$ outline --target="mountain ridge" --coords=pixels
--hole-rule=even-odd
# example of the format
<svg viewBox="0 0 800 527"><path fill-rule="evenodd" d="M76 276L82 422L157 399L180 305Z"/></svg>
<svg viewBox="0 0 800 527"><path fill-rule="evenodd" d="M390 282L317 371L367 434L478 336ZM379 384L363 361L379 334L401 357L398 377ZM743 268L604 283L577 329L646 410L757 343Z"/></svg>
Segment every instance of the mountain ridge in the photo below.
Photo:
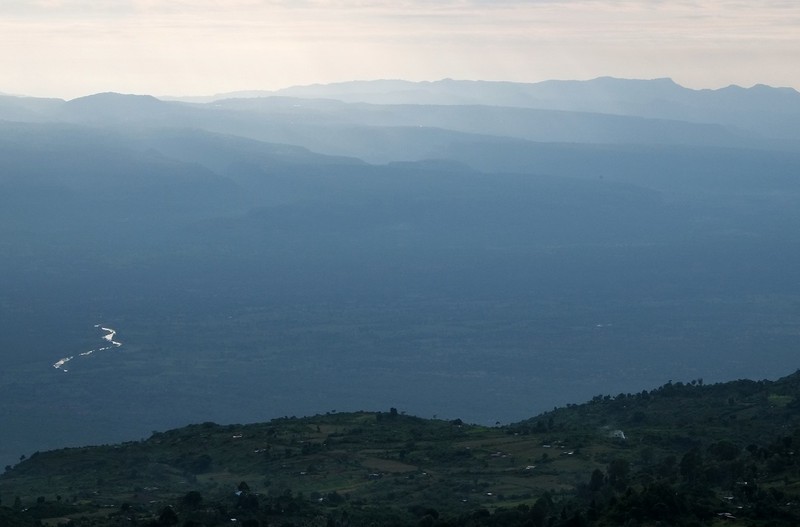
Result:
<svg viewBox="0 0 800 527"><path fill-rule="evenodd" d="M545 81L533 84L492 81L469 81L447 80L418 83L407 81L369 81L293 87L271 92L235 92L219 98L188 102L150 96L103 93L60 102L3 97L0 101L0 120L62 121L104 126L183 127L302 146L323 154L354 156L373 163L419 160L430 157L446 146L471 140L463 134L538 141L610 144L702 144L735 147L754 147L776 150L800 150L800 94L793 90L758 85L751 88L731 87L712 90L690 90L668 79L636 80L603 77L587 81Z"/></svg>
<svg viewBox="0 0 800 527"><path fill-rule="evenodd" d="M790 107L766 87L704 94L752 127L675 120L693 106L660 96L656 85L622 83L638 94L629 111L668 111L670 119L476 104L384 104L278 97L190 104L111 92L74 101L0 100L0 346L4 367L0 374L0 466L17 461L19 454L71 445L120 442L116 447L71 450L65 478L17 480L13 489L0 488L0 518L57 525L59 509L85 526L87 510L115 522L163 523L201 523L314 524L318 515L328 523L391 524L365 515L387 512L401 524L484 525L514 516L523 524L584 526L574 514L602 519L603 525L654 525L653 510L669 511L688 525L713 524L714 515L741 506L749 524L762 527L760 514L795 519L795 449L796 391L790 382L747 381L715 388L696 381L663 385L665 378L705 378L708 383L747 377L774 378L795 362L800 324L800 141L771 139L751 126L797 121ZM325 416L263 423L240 437L226 426L174 429L185 422L262 422L280 415L311 415L320 409L339 408ZM114 329L125 347L96 353L97 324ZM597 82L585 104L618 104L607 80ZM15 474L40 466L43 476L68 455L39 454ZM763 108L737 104L737 97L767 92ZM195 490L209 505L190 512L182 498ZM515 429L457 424L455 417L476 423L516 422ZM445 419L423 420L385 410L392 406ZM152 430L172 430L147 442L121 443ZM252 489L241 502L230 494L244 480ZM591 400L591 404L540 413L573 400ZM290 507L304 512L295 520L277 513ZM71 356L69 373L52 367ZM661 92L683 91L665 79ZM470 87L466 99L492 87Z"/></svg>
<svg viewBox="0 0 800 527"><path fill-rule="evenodd" d="M796 485L800 481L793 446L800 437L800 375L799 371L773 381L740 380L706 385L701 379L667 384L635 394L599 395L585 403L558 408L518 423L493 427L470 425L458 419L440 420L408 416L394 408L381 412L329 412L308 417L283 417L264 423L220 425L208 422L152 434L148 440L35 453L0 476L0 494L15 497L15 508L0 509L16 525L57 515L69 525L116 525L121 518L165 526L165 515L210 526L232 521L311 522L320 517L334 523L349 515L356 524L372 521L412 526L429 514L432 525L473 525L477 514L485 525L546 525L546 517L552 515L551 525L572 526L570 517L583 519L581 525L605 525L617 518L635 518L681 525L743 517L755 525L789 525L800 517ZM642 501L664 492L679 497L679 501L643 507ZM536 521L537 506L545 517Z"/></svg>
<svg viewBox="0 0 800 527"><path fill-rule="evenodd" d="M700 144L733 147L753 147L771 150L800 150L800 95L794 90L757 85L751 88L731 87L709 90L690 90L667 78L648 80L602 77L586 81L545 81L538 83L445 80L426 82L387 80L300 86L267 92L234 92L225 96L190 102L109 92L63 101L3 97L0 101L0 120L59 121L105 126L182 127L240 136L270 142L294 144L324 154L358 157L372 163L423 160L458 143L474 142L474 134L496 140L521 139L536 141L608 144Z"/></svg>
<svg viewBox="0 0 800 527"><path fill-rule="evenodd" d="M376 88L372 91L390 88L394 90L419 86L430 86L467 84L522 87L545 86L564 86L594 83L636 83L641 85L669 87L698 92L714 92L732 89L749 90L768 88L774 90L798 93L795 88L786 86L772 86L759 83L749 87L732 84L717 88L688 88L667 77L647 79L627 78L608 76L602 76L591 79L582 80L552 79L534 82L507 81L501 80L474 80L446 78L430 81L411 81L400 79L381 79L295 85L272 90L243 90L217 93L212 95L186 96L158 96L164 100L178 100L198 102L207 102L230 98L267 97L296 91L333 90L340 88L348 89L355 87Z"/></svg>

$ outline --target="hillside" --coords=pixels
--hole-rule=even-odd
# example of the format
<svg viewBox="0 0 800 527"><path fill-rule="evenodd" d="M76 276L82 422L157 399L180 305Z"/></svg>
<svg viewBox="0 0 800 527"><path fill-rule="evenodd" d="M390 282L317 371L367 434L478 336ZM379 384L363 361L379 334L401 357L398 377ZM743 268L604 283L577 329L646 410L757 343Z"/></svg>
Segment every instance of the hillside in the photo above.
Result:
<svg viewBox="0 0 800 527"><path fill-rule="evenodd" d="M736 395L715 400L701 420L679 421L672 398L662 407L640 394L671 379L705 379L707 385L746 377L775 379L796 363L800 318L800 161L794 129L774 136L760 131L766 122L796 119L796 92L767 88L688 91L668 82L605 80L548 87L562 103L542 106L492 93L517 86L440 82L444 100L411 94L407 101L332 99L308 93L192 104L108 92L70 101L7 97L0 102L0 377L0 468L36 451L144 439L152 432L205 421L250 423L323 412L303 440L327 444L326 427L339 426L343 435L393 406L413 415L463 421L488 426L511 423L605 392L641 395L599 400L518 424L514 430L533 438L504 469L520 471L548 453L551 466L568 462L541 445L564 437L560 423L592 446L604 427L630 435L641 424L655 455L682 458L696 436L716 441L735 436L740 447L766 445L785 431L756 426ZM51 518L83 490L110 496L110 511L129 501L143 522L193 488L214 505L243 480L265 500L273 492L338 493L384 505L405 522L416 521L406 502L434 503L443 521L483 508L535 502L545 488L563 508L596 468L607 473L617 451L535 483L530 471L501 486L470 473L460 486L408 491L359 461L341 483L307 482L311 461L298 455L304 478L281 477L286 449L301 449L281 438L279 455L248 471L233 471L213 454L207 473L193 474L149 441L127 445L138 475L112 488L110 474L131 474L114 465L101 466L80 485L52 480L1 491L4 506L30 507L41 496ZM461 480L424 451L411 463L400 460L401 447L391 445L380 451L419 472L444 471L447 481ZM476 429L490 453L504 452L509 429ZM672 112L682 101L709 108L709 114ZM706 392L675 385L664 388L680 399ZM710 110L734 106L737 122L721 120ZM102 328L112 328L121 346L106 349ZM617 111L600 96L607 87L613 101L632 101ZM411 437L410 421L398 428L389 429L399 437ZM141 488L170 489L164 496L147 496ZM274 444L258 439L245 454ZM446 435L445 453L462 438ZM449 98L481 88L474 98ZM343 424L327 424L335 409ZM415 421L422 431L437 423ZM186 452L206 453L201 443ZM75 462L84 475L92 466Z"/></svg>
<svg viewBox="0 0 800 527"><path fill-rule="evenodd" d="M398 104L499 105L516 107L626 115L704 123L719 123L759 132L768 137L798 137L796 123L800 110L800 94L793 89L757 85L747 88L734 85L714 90L709 89L693 90L679 85L669 78L651 79L624 79L609 77L601 77L585 81L565 80L552 80L536 83L473 81L447 79L431 82L412 82L395 80L346 82L323 85L297 86L277 91L275 95L310 98L329 98L349 102L364 102L374 104ZM232 97L253 96L257 94L231 94Z"/></svg>
<svg viewBox="0 0 800 527"><path fill-rule="evenodd" d="M16 461L22 453L97 442L113 443L197 421L256 422L286 414L402 408L415 415L457 418L486 425L512 422L609 390L635 392L675 379L699 378L718 383L743 377L776 378L795 360L800 324L800 156L796 152L694 145L552 143L458 133L413 123L419 117L478 126L491 116L478 106L453 115L454 108L384 108L317 101L295 110L298 100L251 100L199 107L134 96L103 94L64 104L61 122L0 123L0 398L0 466ZM403 136L428 148L431 134L444 140L428 160L372 165L358 158L323 155L292 140L292 133L320 125L324 141L348 143L346 129L404 150ZM260 142L227 128L225 134L204 129L200 115L219 125L230 115L273 130L281 142ZM116 329L124 346L114 353L81 355L96 347L98 323ZM24 99L17 102L43 115L56 109ZM78 356L67 374L52 365L69 356ZM373 150L373 142L358 140L353 148ZM507 108L490 109L510 118Z"/></svg>
<svg viewBox="0 0 800 527"><path fill-rule="evenodd" d="M148 525L220 525L235 522L245 525L655 525L661 520L670 525L796 525L800 518L800 472L794 452L800 441L800 372L775 381L739 381L715 384L670 382L652 391L596 397L585 404L569 405L510 426L484 427L453 420L421 419L391 409L387 412L328 413L304 418L286 417L259 424L235 425L199 424L165 432L155 432L145 441L35 453L0 475L0 518L4 525Z"/></svg>

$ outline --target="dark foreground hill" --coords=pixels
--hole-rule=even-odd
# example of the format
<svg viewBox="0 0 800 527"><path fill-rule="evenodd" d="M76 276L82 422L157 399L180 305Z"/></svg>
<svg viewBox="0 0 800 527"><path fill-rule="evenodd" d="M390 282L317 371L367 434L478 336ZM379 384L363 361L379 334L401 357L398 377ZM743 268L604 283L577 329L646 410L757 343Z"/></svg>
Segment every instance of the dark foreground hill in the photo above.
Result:
<svg viewBox="0 0 800 527"><path fill-rule="evenodd" d="M520 423L502 427L484 427L465 423L407 416L393 408L386 412L331 413L304 418L286 417L260 424L240 425L199 424L152 435L146 441L36 453L0 476L0 524L5 526L62 525L86 526L129 525L531 525L535 526L632 525L797 525L800 520L800 467L796 452L800 443L800 372L776 381L739 381L705 386L702 381L668 383L652 391L596 397L590 402L557 409Z"/></svg>

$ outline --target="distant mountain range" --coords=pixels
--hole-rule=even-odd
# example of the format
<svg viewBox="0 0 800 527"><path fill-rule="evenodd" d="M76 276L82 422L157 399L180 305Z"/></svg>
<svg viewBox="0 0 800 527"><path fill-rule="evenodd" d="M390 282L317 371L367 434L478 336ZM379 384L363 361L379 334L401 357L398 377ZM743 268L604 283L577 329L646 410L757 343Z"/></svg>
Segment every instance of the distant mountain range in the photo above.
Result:
<svg viewBox="0 0 800 527"><path fill-rule="evenodd" d="M749 88L732 85L725 88L696 90L684 88L670 79L636 80L603 77L586 81L568 81L554 80L537 83L526 83L452 80L448 79L431 82L413 82L397 80L362 81L321 85L299 86L273 91L235 92L197 99L182 99L206 102L235 98L250 98L270 96L284 96L308 99L332 99L346 102L385 105L485 105L609 114L677 120L700 123L720 123L754 130L768 137L788 136L797 139L800 135L793 123L800 117L800 94L792 88L775 88L760 84Z"/></svg>
<svg viewBox="0 0 800 527"><path fill-rule="evenodd" d="M123 440L192 422L252 422L330 410L380 410L399 405L416 415L457 417L476 423L512 422L599 393L633 392L674 379L774 378L796 362L800 321L800 124L796 91L766 87L687 90L668 80L635 81L607 79L531 84L453 81L426 83L380 81L294 88L257 97L224 97L206 102L169 101L150 96L107 93L69 100L0 96L0 402L0 467L34 450ZM81 356L96 346L95 323L114 328L122 348ZM53 364L74 355L67 373Z"/></svg>
<svg viewBox="0 0 800 527"><path fill-rule="evenodd" d="M612 144L677 144L798 150L800 142L800 94L793 89L758 86L746 89L733 86L717 90L689 90L667 79L633 80L602 78L589 81L549 81L535 84L445 80L434 82L378 81L296 87L274 92L238 92L200 99L160 100L150 96L128 96L106 93L66 101L0 96L0 120L35 122L55 121L96 125L161 126L196 128L266 141L300 145L321 153L359 157L372 162L407 161L436 157L457 145L491 141L506 145L521 144L517 141Z"/></svg>

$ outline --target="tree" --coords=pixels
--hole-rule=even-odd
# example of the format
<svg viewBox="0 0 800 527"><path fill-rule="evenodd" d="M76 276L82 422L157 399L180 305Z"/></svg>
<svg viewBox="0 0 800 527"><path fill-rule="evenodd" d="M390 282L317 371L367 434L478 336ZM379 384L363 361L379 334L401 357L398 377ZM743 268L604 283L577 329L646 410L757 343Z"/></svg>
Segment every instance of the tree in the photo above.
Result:
<svg viewBox="0 0 800 527"><path fill-rule="evenodd" d="M201 494L197 491L191 491L184 495L180 501L181 506L185 508L190 510L198 508L203 502L203 498Z"/></svg>
<svg viewBox="0 0 800 527"><path fill-rule="evenodd" d="M726 440L722 440L713 444L708 447L708 452L720 461L731 461L737 458L740 452L740 448L735 444Z"/></svg>
<svg viewBox="0 0 800 527"><path fill-rule="evenodd" d="M189 462L187 467L189 471L195 474L201 474L208 471L210 469L212 462L212 458L206 454L202 454Z"/></svg>
<svg viewBox="0 0 800 527"><path fill-rule="evenodd" d="M703 458L700 452L695 448L683 455L680 464L680 472L683 479L688 483L692 484L699 483L702 478Z"/></svg>
<svg viewBox="0 0 800 527"><path fill-rule="evenodd" d="M161 512L159 516L158 523L161 526L167 527L177 525L179 521L178 517L174 510L168 506L161 510Z"/></svg>
<svg viewBox="0 0 800 527"><path fill-rule="evenodd" d="M603 486L605 481L605 476L601 470L595 469L592 474L590 479L589 488L592 492L596 492L600 490Z"/></svg>
<svg viewBox="0 0 800 527"><path fill-rule="evenodd" d="M628 485L628 477L630 470L629 462L625 459L617 458L610 463L607 469L609 483L615 490L622 490Z"/></svg>

